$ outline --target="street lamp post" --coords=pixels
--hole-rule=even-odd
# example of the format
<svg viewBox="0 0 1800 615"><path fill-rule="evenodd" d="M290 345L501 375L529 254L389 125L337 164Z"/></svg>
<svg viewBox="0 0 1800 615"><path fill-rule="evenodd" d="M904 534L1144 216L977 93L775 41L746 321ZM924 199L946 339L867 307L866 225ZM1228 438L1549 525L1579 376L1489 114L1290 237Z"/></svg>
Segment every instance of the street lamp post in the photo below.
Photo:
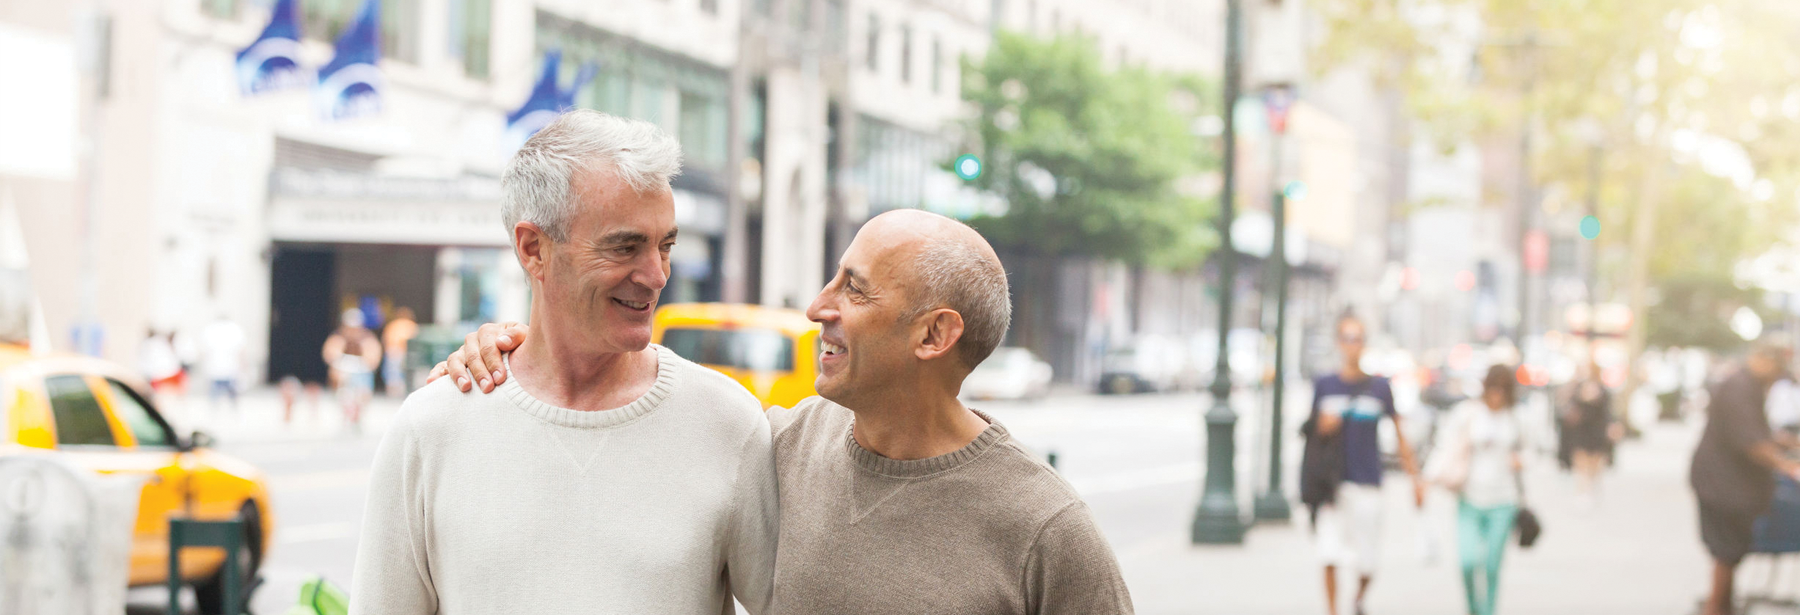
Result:
<svg viewBox="0 0 1800 615"><path fill-rule="evenodd" d="M1273 237L1269 260L1271 283L1274 287L1276 319L1273 338L1275 343L1272 401L1270 412L1270 454L1267 489L1254 502L1253 510L1256 521L1286 522L1291 520L1291 509L1281 485L1282 471L1281 455L1283 407L1285 383L1285 335L1289 269L1286 256L1285 235L1285 204L1290 195L1281 182L1281 145L1287 124L1287 114L1293 100L1293 89L1285 84L1276 84L1263 93L1270 124L1273 162L1271 166Z"/></svg>
<svg viewBox="0 0 1800 615"><path fill-rule="evenodd" d="M1212 406L1205 416L1207 435L1206 472L1202 496L1192 524L1191 541L1195 544L1242 544L1246 526L1239 513L1236 497L1234 464L1236 415L1230 406L1231 383L1227 342L1231 328L1235 274L1235 251L1231 241L1235 179L1235 104L1239 95L1241 76L1241 0L1227 0L1227 23L1222 144L1223 150L1219 221L1219 286L1218 301L1219 321L1214 379L1211 386Z"/></svg>

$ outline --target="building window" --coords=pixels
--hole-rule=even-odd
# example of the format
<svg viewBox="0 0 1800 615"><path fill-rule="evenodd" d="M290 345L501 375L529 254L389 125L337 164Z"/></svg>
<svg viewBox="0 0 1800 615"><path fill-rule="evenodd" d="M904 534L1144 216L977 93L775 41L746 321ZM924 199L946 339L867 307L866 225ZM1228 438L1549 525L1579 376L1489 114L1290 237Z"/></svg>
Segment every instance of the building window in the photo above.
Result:
<svg viewBox="0 0 1800 615"><path fill-rule="evenodd" d="M492 0L449 0L449 31L448 36L451 56L460 61L466 74L477 79L486 79L489 75L490 44L492 13Z"/></svg>
<svg viewBox="0 0 1800 615"><path fill-rule="evenodd" d="M224 19L235 19L238 15L238 10L239 0L203 0L201 4L204 12L213 17Z"/></svg>
<svg viewBox="0 0 1800 615"><path fill-rule="evenodd" d="M577 106L592 108L614 115L623 116L631 116L631 76L618 67L603 66L589 90L592 94L591 99L584 101L577 99Z"/></svg>
<svg viewBox="0 0 1800 615"><path fill-rule="evenodd" d="M843 0L826 0L825 5L826 51L835 54L842 55L848 51L847 16Z"/></svg>
<svg viewBox="0 0 1800 615"><path fill-rule="evenodd" d="M797 35L810 40L814 34L812 19L812 3L808 0L794 0L786 7L789 31Z"/></svg>
<svg viewBox="0 0 1800 615"><path fill-rule="evenodd" d="M925 186L929 183L927 176L942 172L937 165L951 150L950 145L935 136L900 127L867 115L859 115L850 179L864 187L872 214L899 208L929 208L935 204L927 201Z"/></svg>
<svg viewBox="0 0 1800 615"><path fill-rule="evenodd" d="M536 40L540 54L554 47L563 53L561 81L567 82L588 62L600 67L595 79L575 97L575 106L652 122L679 139L690 168L722 174L729 143L727 126L728 74L723 70L637 44L631 39L548 13L538 12Z"/></svg>
<svg viewBox="0 0 1800 615"><path fill-rule="evenodd" d="M665 97L668 92L666 83L649 75L641 75L632 82L632 106L630 116L650 122L667 131L671 128L666 112Z"/></svg>
<svg viewBox="0 0 1800 615"><path fill-rule="evenodd" d="M408 62L416 62L418 31L418 0L380 0L382 54L384 58ZM307 37L334 42L354 20L363 0L308 0L301 3L303 31Z"/></svg>
<svg viewBox="0 0 1800 615"><path fill-rule="evenodd" d="M680 93L679 104L678 136L687 164L708 169L724 169L726 164L727 137L726 106L724 99L697 92L684 91Z"/></svg>
<svg viewBox="0 0 1800 615"><path fill-rule="evenodd" d="M943 63L942 42L938 37L934 36L932 46L931 87L932 94L940 94L942 91Z"/></svg>
<svg viewBox="0 0 1800 615"><path fill-rule="evenodd" d="M879 40L881 25L878 15L870 14L868 22L865 59L868 70L875 72L879 72L878 56Z"/></svg>
<svg viewBox="0 0 1800 615"><path fill-rule="evenodd" d="M902 83L912 83L912 29L910 25L902 25L901 30L900 71Z"/></svg>

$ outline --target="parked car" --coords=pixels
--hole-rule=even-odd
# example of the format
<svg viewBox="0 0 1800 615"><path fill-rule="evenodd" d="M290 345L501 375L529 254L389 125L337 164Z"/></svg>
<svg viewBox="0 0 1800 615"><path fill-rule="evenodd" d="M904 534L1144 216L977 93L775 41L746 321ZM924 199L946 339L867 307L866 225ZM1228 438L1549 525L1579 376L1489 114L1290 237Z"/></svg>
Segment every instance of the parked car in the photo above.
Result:
<svg viewBox="0 0 1800 615"><path fill-rule="evenodd" d="M1105 394L1122 394L1170 391L1193 385L1198 382L1198 373L1189 373L1186 349L1178 342L1172 339L1153 336L1145 336L1111 349L1103 356L1099 392Z"/></svg>
<svg viewBox="0 0 1800 615"><path fill-rule="evenodd" d="M253 578L270 544L274 525L265 478L256 467L210 449L210 438L198 431L181 438L150 402L149 387L126 368L98 359L65 355L35 355L22 346L0 345L0 405L9 417L0 447L13 446L48 450L77 467L102 474L141 475L146 479L141 493L130 552L129 577L130 586L160 585L168 581L168 518L177 512L202 520L226 520L240 515L247 521L243 550L239 554L244 579ZM196 549L181 558L180 578L194 587L202 613L223 613L224 550L214 548Z"/></svg>
<svg viewBox="0 0 1800 615"><path fill-rule="evenodd" d="M974 400L998 399L1003 400L1034 399L1046 395L1053 376L1053 370L1050 364L1042 360L1028 349L1020 347L1003 347L995 349L991 355L973 370L963 383L961 393L964 398Z"/></svg>
<svg viewBox="0 0 1800 615"><path fill-rule="evenodd" d="M803 311L741 304L707 303L670 304L658 309L653 322L652 340L682 357L725 374L741 384L760 400L765 408L773 406L791 407L806 398L816 395L818 325L808 320Z"/></svg>

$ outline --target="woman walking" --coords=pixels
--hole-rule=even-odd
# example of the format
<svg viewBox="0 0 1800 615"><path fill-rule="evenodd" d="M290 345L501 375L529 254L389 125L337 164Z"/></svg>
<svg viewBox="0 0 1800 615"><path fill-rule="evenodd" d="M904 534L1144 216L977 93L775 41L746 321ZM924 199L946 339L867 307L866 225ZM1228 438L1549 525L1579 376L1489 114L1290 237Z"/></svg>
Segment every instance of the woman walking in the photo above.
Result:
<svg viewBox="0 0 1800 615"><path fill-rule="evenodd" d="M1453 414L1449 432L1450 440L1427 475L1458 495L1457 533L1468 612L1472 615L1494 615L1497 596L1500 565L1520 507L1522 431L1512 409L1516 402L1516 387L1511 368L1498 364L1487 371L1480 399L1464 401Z"/></svg>
<svg viewBox="0 0 1800 615"><path fill-rule="evenodd" d="M1581 496L1583 506L1593 507L1598 497L1600 476L1609 462L1618 430L1611 413L1611 397L1602 380L1598 365L1589 363L1586 377L1573 384L1562 414L1562 433L1576 480L1577 491Z"/></svg>

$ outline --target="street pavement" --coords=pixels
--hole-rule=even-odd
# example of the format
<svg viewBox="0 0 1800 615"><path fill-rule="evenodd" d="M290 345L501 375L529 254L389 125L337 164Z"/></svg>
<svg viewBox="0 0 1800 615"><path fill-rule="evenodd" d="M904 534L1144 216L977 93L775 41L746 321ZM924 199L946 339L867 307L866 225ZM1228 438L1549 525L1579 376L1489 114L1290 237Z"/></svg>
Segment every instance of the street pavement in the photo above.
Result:
<svg viewBox="0 0 1800 615"><path fill-rule="evenodd" d="M1021 442L1044 454L1055 453L1059 471L1086 499L1118 557L1139 613L1148 615L1201 613L1256 614L1324 613L1321 570L1315 561L1303 509L1296 503L1295 523L1255 525L1240 546L1192 546L1187 539L1204 469L1201 414L1209 402L1203 394L1096 396L1067 391L1036 402L974 402L1006 425ZM1547 458L1537 460L1527 477L1531 504L1544 520L1545 533L1537 548L1507 554L1500 601L1501 613L1661 613L1687 615L1704 592L1708 564L1697 538L1694 506L1684 475L1698 425L1666 424L1649 427L1642 439L1625 443L1597 501L1576 497L1570 480ZM238 413L195 411L187 422L214 433L222 450L259 466L269 477L277 526L274 543L262 570L267 581L252 603L255 614L278 614L295 600L299 584L314 573L349 588L370 462L380 434L398 405L394 400L376 400L358 434L342 428L332 401L323 401L321 412L284 427L275 395L255 390ZM1404 480L1389 480L1382 567L1366 604L1369 615L1460 613L1463 605L1452 530L1453 502L1447 494L1435 493L1422 514L1412 509ZM1266 409L1254 393L1239 395L1238 486L1246 515L1252 495L1266 484ZM1292 434L1308 399L1301 388L1291 393L1284 449L1287 488L1291 494L1301 445ZM133 590L133 613L151 613L165 599L160 589ZM1767 587L1768 564L1751 561L1740 582L1752 590ZM1422 534L1436 536L1435 562L1428 562L1421 548ZM1763 609L1752 613L1800 612ZM1780 586L1791 596L1794 583Z"/></svg>

